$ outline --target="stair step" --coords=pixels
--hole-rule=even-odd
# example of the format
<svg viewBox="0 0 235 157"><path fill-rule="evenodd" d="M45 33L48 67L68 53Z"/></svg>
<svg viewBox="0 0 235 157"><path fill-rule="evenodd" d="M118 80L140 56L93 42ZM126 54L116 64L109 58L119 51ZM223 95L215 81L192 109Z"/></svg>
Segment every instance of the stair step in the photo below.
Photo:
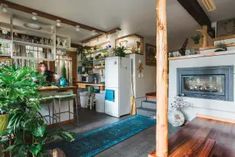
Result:
<svg viewBox="0 0 235 157"><path fill-rule="evenodd" d="M137 108L137 114L140 115L141 115L153 118L156 116L156 110L155 109L151 109L142 107L138 107L140 108Z"/></svg>
<svg viewBox="0 0 235 157"><path fill-rule="evenodd" d="M152 109L156 110L156 102L152 101L143 101L142 103L142 107L145 108Z"/></svg>

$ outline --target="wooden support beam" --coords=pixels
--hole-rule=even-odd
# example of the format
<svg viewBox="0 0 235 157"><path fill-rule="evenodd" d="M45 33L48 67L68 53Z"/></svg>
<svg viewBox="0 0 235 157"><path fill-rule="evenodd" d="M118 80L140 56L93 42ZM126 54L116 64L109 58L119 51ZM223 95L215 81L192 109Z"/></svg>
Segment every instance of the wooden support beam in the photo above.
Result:
<svg viewBox="0 0 235 157"><path fill-rule="evenodd" d="M74 21L61 17L57 16L44 12L31 8L18 4L10 2L11 1L1 0L0 0L0 4L4 4L8 7L15 10L21 11L27 13L32 14L32 12L38 13L37 14L38 16L49 19L54 21L59 20L63 23L74 26L80 26L80 28L87 30L93 31L94 30L99 33L107 33L106 31L93 27L80 23Z"/></svg>
<svg viewBox="0 0 235 157"><path fill-rule="evenodd" d="M209 18L200 5L198 1L199 0L178 0L178 1L187 11L201 26L206 25L208 28L208 33L213 39L215 36L215 31L211 26L211 22Z"/></svg>
<svg viewBox="0 0 235 157"><path fill-rule="evenodd" d="M159 157L167 157L168 155L168 52L167 31L167 23L166 4L166 0L157 0L156 7L156 34L157 56L156 60L157 64L156 78L157 92L157 116L156 143L156 156Z"/></svg>

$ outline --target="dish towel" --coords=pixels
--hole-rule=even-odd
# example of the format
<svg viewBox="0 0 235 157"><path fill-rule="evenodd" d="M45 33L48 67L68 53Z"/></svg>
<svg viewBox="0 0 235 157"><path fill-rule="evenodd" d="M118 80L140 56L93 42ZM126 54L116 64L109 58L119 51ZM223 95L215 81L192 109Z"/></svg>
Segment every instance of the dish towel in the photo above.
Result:
<svg viewBox="0 0 235 157"><path fill-rule="evenodd" d="M115 100L115 90L107 89L105 91L105 100L114 102Z"/></svg>

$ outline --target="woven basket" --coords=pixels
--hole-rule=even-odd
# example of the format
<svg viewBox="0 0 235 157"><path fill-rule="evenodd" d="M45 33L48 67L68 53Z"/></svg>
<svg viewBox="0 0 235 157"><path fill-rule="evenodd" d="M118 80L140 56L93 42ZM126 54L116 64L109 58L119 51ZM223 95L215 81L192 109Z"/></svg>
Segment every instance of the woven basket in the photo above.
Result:
<svg viewBox="0 0 235 157"><path fill-rule="evenodd" d="M8 114L3 114L5 115L0 115L0 131L4 131L7 127L8 123Z"/></svg>

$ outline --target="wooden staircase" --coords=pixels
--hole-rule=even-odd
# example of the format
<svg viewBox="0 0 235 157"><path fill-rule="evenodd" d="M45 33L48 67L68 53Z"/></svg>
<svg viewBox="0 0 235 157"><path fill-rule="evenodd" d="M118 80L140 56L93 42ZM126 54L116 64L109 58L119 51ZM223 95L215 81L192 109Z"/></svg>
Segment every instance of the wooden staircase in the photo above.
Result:
<svg viewBox="0 0 235 157"><path fill-rule="evenodd" d="M141 105L138 107L137 108L137 114L140 115L146 116L148 117L155 118L156 114L156 93L154 92L152 93L146 93L145 98L145 100L141 101Z"/></svg>

